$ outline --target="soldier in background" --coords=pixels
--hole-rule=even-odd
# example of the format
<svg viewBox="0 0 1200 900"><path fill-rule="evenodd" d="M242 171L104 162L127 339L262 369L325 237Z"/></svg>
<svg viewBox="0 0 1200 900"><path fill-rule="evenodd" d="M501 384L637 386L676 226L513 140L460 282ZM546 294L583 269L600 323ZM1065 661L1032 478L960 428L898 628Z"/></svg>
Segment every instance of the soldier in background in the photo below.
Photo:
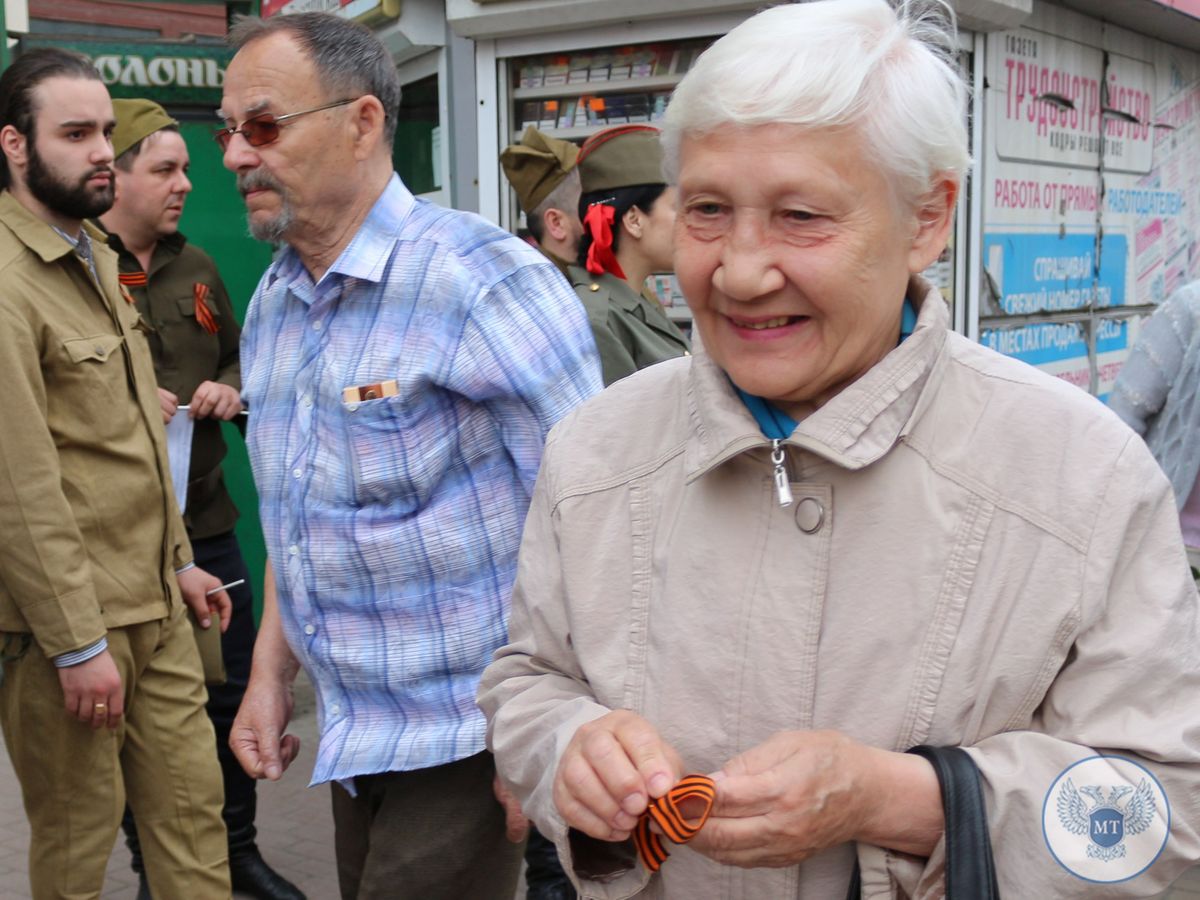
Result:
<svg viewBox="0 0 1200 900"><path fill-rule="evenodd" d="M579 250L579 263L568 268L568 278L588 311L599 349L605 385L655 363L690 353L690 342L668 316L656 296L645 287L649 275L673 271L676 189L665 184L658 128L637 124L612 127L591 135L584 143L577 160L583 191L580 202L584 231Z"/></svg>
<svg viewBox="0 0 1200 900"><path fill-rule="evenodd" d="M229 733L248 680L256 631L249 575L233 530L239 514L225 487L221 465L226 452L220 421L238 419L242 411L238 324L214 260L179 233L179 221L192 186L188 177L189 153L176 121L152 100L113 100L116 125L112 135L116 191L114 205L100 220L119 259L119 279L150 329L149 338L164 423L181 414L192 417L194 427L184 520L198 564L225 582L244 581L229 590L233 608L230 626L220 641L226 676L224 684L209 684L207 711L216 731L216 752L221 765L225 794L223 817L227 826L232 887L262 900L302 900L304 895L263 860L256 843L256 781L244 772L229 746ZM140 883L140 897L148 896L138 836L128 809L123 823Z"/></svg>
<svg viewBox="0 0 1200 900"><path fill-rule="evenodd" d="M568 267L575 262L583 229L578 210L581 193L580 175L576 165L580 149L572 142L551 138L531 126L526 128L519 144L511 145L501 153L500 162L526 216L528 229L542 251L568 279Z"/></svg>

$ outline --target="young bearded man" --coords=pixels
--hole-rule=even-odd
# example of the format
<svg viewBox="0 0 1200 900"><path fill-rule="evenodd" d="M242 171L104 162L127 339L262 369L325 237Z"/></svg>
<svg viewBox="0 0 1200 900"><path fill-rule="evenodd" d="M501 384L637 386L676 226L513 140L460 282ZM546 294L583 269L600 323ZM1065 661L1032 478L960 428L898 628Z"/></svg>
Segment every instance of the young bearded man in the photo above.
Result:
<svg viewBox="0 0 1200 900"><path fill-rule="evenodd" d="M104 213L112 203L112 107L105 86L86 57L46 48L24 54L0 76L0 178L0 419L0 647L3 657L0 721L31 825L30 878L34 898L98 897L126 797L143 825L149 886L160 897L228 898L230 894L221 788L199 659L185 604L204 627L226 627L230 603L217 578L197 567L172 493L163 425L143 323L118 282L116 258L85 219Z"/></svg>

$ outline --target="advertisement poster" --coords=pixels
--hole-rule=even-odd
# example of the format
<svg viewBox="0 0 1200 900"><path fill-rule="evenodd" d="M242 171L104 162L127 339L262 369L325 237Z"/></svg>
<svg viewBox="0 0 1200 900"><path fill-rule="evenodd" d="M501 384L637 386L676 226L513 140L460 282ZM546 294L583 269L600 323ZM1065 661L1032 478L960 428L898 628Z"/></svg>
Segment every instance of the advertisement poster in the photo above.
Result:
<svg viewBox="0 0 1200 900"><path fill-rule="evenodd" d="M1089 389L1091 378L1087 325L1080 322L1039 323L981 329L980 341L984 346L1038 367L1085 390Z"/></svg>
<svg viewBox="0 0 1200 900"><path fill-rule="evenodd" d="M1135 337L1138 322L1182 284L1200 277L1200 54L1111 27L1067 10L1042 8L1020 29L987 35L986 147L984 156L982 261L984 277L980 327L984 343L1103 396L1107 394ZM1011 316L1038 320L1004 323Z"/></svg>

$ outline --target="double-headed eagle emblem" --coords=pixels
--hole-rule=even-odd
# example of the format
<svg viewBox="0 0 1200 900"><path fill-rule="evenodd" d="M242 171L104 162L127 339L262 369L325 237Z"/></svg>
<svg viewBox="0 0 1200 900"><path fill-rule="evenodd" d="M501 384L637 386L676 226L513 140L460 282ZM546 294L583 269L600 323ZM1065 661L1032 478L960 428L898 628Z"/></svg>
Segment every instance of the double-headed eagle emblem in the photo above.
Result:
<svg viewBox="0 0 1200 900"><path fill-rule="evenodd" d="M1127 854L1123 841L1126 835L1137 835L1149 827L1157 813L1155 796L1149 779L1142 779L1136 789L1126 785L1110 786L1106 799L1102 785L1086 785L1077 789L1068 777L1059 790L1057 798L1057 810L1060 823L1071 834L1088 836L1087 857L1104 861L1120 858Z"/></svg>

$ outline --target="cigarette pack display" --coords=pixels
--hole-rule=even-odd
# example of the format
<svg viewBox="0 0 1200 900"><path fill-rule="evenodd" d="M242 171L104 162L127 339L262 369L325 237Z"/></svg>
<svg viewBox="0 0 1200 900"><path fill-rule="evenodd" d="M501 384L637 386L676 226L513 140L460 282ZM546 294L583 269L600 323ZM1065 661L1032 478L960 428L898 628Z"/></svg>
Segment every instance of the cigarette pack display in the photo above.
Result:
<svg viewBox="0 0 1200 900"><path fill-rule="evenodd" d="M607 120L608 124L620 124L628 121L627 104L627 99L626 95L617 94L615 95L609 95L606 99Z"/></svg>
<svg viewBox="0 0 1200 900"><path fill-rule="evenodd" d="M674 55L672 47L665 45L655 45L653 49L655 54L653 72L653 76L658 77L670 74Z"/></svg>
<svg viewBox="0 0 1200 900"><path fill-rule="evenodd" d="M646 122L650 120L650 97L646 94L629 94L625 98L627 121L631 123Z"/></svg>
<svg viewBox="0 0 1200 900"><path fill-rule="evenodd" d="M557 86L566 84L568 75L568 57L563 56L552 57L545 67L543 84L546 86Z"/></svg>
<svg viewBox="0 0 1200 900"><path fill-rule="evenodd" d="M632 65L631 78L650 78L654 73L656 57L656 53L654 49L643 49L634 53Z"/></svg>
<svg viewBox="0 0 1200 900"><path fill-rule="evenodd" d="M589 82L608 81L609 75L612 58L609 54L600 53L593 56L591 67L589 71Z"/></svg>
<svg viewBox="0 0 1200 900"><path fill-rule="evenodd" d="M690 44L677 48L674 52L671 71L673 74L682 75L686 73L690 68L692 64L703 49L702 45Z"/></svg>
<svg viewBox="0 0 1200 900"><path fill-rule="evenodd" d="M552 129L556 127L558 118L559 102L556 98L542 101L539 127L543 129Z"/></svg>
<svg viewBox="0 0 1200 900"><path fill-rule="evenodd" d="M522 101L521 106L520 122L522 130L530 126L536 127L540 124L541 105L538 100Z"/></svg>
<svg viewBox="0 0 1200 900"><path fill-rule="evenodd" d="M575 108L574 115L569 127L586 127L588 124L588 105L593 98L592 95L583 95L579 97Z"/></svg>
<svg viewBox="0 0 1200 900"><path fill-rule="evenodd" d="M575 123L575 119L578 102L577 98L566 98L561 101L558 115L557 128L562 129L574 127Z"/></svg>
<svg viewBox="0 0 1200 900"><path fill-rule="evenodd" d="M523 88L541 87L543 83L544 71L543 67L537 60L531 60L519 68L519 86Z"/></svg>
<svg viewBox="0 0 1200 900"><path fill-rule="evenodd" d="M665 112L671 96L671 92L666 91L652 93L650 103L650 121L655 122L659 121L665 116Z"/></svg>
<svg viewBox="0 0 1200 900"><path fill-rule="evenodd" d="M589 55L576 55L571 57L568 67L568 71L567 84L573 84L586 83L589 79L589 74L593 58Z"/></svg>
<svg viewBox="0 0 1200 900"><path fill-rule="evenodd" d="M613 55L609 76L610 80L626 80L630 78L632 70L633 58L633 53L632 48L625 48Z"/></svg>
<svg viewBox="0 0 1200 900"><path fill-rule="evenodd" d="M591 126L608 124L608 122L605 98L601 97L589 97L587 113L587 124Z"/></svg>

